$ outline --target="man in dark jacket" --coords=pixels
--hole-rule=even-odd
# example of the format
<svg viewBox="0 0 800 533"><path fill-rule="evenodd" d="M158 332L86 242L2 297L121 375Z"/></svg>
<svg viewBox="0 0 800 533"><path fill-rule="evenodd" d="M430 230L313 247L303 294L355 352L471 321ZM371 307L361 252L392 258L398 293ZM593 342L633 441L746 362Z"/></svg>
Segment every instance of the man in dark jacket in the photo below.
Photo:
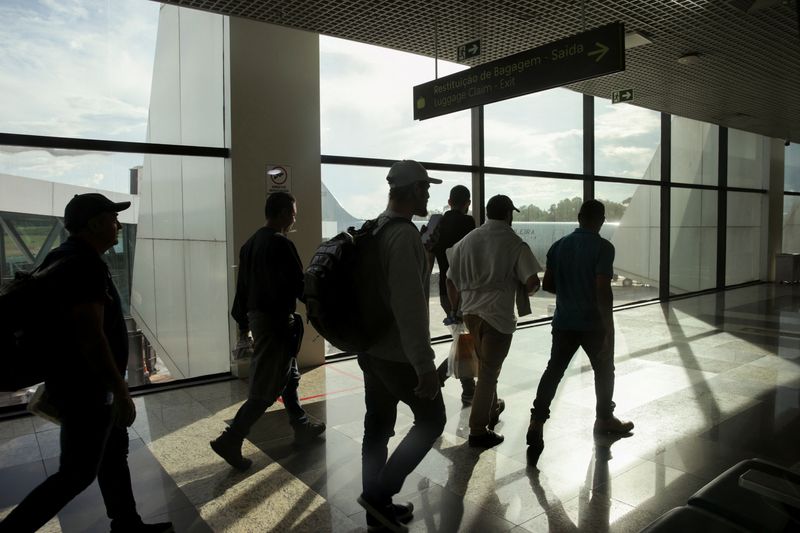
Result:
<svg viewBox="0 0 800 533"><path fill-rule="evenodd" d="M454 245L475 228L474 217L467 215L471 202L469 189L462 185L456 185L451 189L448 201L450 208L443 216L438 226L438 238L432 246L431 252L439 266L439 291L440 303L446 315L445 326L461 321L452 308L448 298L446 281L449 264L445 251ZM471 404L475 391L475 381L471 378L461 379L462 391L461 399L464 404ZM442 384L447 378L448 362L447 358L437 369Z"/></svg>
<svg viewBox="0 0 800 533"><path fill-rule="evenodd" d="M232 466L241 470L248 469L253 462L241 455L242 443L252 426L281 395L295 433L295 443L306 444L325 430L324 424L311 421L300 405L297 390L300 378L296 358L302 340L303 326L300 315L296 314L296 300L302 298L303 286L303 267L294 243L286 237L295 222L297 210L294 197L290 193L276 192L267 197L265 208L266 223L241 247L237 289L231 315L238 323L241 336L253 332L254 350L250 368L249 398L239 409L230 427L210 443L212 449Z"/></svg>
<svg viewBox="0 0 800 533"><path fill-rule="evenodd" d="M124 379L128 356L127 331L118 294L102 254L115 245L121 225L117 218L117 213L130 207L130 202L114 203L100 193L74 195L65 208L64 225L71 235L62 245L48 254L42 266L53 265L57 276L62 280L58 295L53 295L54 302L64 303L65 317L64 324L47 324L49 334L63 340L63 352L52 360L54 366L45 385L51 402L58 409L61 423L59 470L36 488L0 523L0 532L35 532L51 519L71 500L97 479L111 523L111 533L125 532L150 533L173 531L171 523L144 524L136 509L127 457L129 440L127 429L134 421L136 412Z"/></svg>

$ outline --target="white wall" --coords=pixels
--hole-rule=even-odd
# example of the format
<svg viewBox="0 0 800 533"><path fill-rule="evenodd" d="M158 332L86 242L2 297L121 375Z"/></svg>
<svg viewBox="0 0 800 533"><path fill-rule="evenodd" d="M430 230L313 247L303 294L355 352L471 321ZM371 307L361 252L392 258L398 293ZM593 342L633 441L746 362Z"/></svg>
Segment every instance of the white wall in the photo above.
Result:
<svg viewBox="0 0 800 533"><path fill-rule="evenodd" d="M131 298L132 315L177 379L229 371L230 340L228 324L228 272L226 231L225 164L223 159L181 156L147 155L144 161L140 191L141 203ZM148 124L147 142L212 146L224 146L224 16L166 5L161 7Z"/></svg>
<svg viewBox="0 0 800 533"><path fill-rule="evenodd" d="M231 370L230 351L237 333L229 312L233 300L238 250L248 237L264 223L263 210L266 194L266 164L281 164L291 167L292 192L298 199L297 231L291 234L305 263L321 241L319 115L319 50L318 35L166 5L161 6L148 129L148 142L231 147L231 159L146 155L140 192L141 202L132 294L132 313L175 377L186 378ZM299 357L302 366L324 362L324 341L309 330Z"/></svg>
<svg viewBox="0 0 800 533"><path fill-rule="evenodd" d="M234 17L230 19L230 133L231 151L230 170L229 237L228 258L231 265L238 261L238 250L251 234L264 224L264 204L266 197L266 164L288 165L291 170L291 191L297 199L298 215L294 233L290 234L304 264L308 264L311 256L322 239L321 202L319 66L319 48L318 35ZM301 367L324 363L324 340L307 325L305 339L298 358ZM229 277L229 295L232 304L233 275ZM304 307L299 304L299 313L304 314Z"/></svg>
<svg viewBox="0 0 800 533"><path fill-rule="evenodd" d="M135 195L113 192L101 189L83 187L5 174L0 174L0 212L10 212L50 216L63 217L65 205L75 194L100 193L115 202L131 201L131 207L119 214L119 219L122 223L133 224L137 222L139 207L139 198Z"/></svg>

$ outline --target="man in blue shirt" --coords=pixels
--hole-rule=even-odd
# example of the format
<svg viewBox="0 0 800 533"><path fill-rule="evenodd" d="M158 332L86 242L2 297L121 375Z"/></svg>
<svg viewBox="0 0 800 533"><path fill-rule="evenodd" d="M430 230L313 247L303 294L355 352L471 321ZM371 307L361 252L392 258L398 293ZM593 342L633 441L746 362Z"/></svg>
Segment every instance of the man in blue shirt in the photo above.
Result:
<svg viewBox="0 0 800 533"><path fill-rule="evenodd" d="M578 217L580 227L571 234L556 241L548 251L543 289L556 295L556 308L552 324L552 348L547 367L541 378L533 406L527 437L530 452L538 456L543 449L543 425L550 415L550 405L565 371L578 348L582 347L588 356L595 375L596 417L594 428L595 433L627 434L635 427L632 422L620 420L613 415L614 365L614 330L612 310L612 293L610 283L613 274L614 246L598 234L605 220L604 204L596 200L587 200L581 207Z"/></svg>

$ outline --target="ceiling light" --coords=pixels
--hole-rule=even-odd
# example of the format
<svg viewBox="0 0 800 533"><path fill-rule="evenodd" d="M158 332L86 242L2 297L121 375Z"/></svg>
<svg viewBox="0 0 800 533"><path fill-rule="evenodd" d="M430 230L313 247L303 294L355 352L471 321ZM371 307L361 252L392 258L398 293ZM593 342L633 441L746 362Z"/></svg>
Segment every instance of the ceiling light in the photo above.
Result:
<svg viewBox="0 0 800 533"><path fill-rule="evenodd" d="M683 65L693 65L699 63L701 58L701 54L697 52L689 52L684 54L677 59L677 62Z"/></svg>
<svg viewBox="0 0 800 533"><path fill-rule="evenodd" d="M628 31L625 35L625 48L629 49L648 44L651 44L652 42L645 33L636 31Z"/></svg>

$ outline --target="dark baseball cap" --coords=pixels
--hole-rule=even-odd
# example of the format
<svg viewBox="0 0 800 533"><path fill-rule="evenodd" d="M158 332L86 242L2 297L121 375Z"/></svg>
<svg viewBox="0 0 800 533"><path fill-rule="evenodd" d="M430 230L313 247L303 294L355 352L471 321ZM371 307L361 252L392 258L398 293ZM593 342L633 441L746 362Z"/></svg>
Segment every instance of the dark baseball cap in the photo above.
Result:
<svg viewBox="0 0 800 533"><path fill-rule="evenodd" d="M96 193L87 193L85 194L76 194L68 203L65 208L64 215L64 224L68 231L77 231L83 229L91 218L103 213L110 212L118 213L127 209L131 206L131 201L117 202L113 202L102 194Z"/></svg>
<svg viewBox="0 0 800 533"><path fill-rule="evenodd" d="M487 217L491 219L503 219L511 210L519 212L519 209L515 207L511 199L505 195L496 195L491 197L487 203L486 209Z"/></svg>

